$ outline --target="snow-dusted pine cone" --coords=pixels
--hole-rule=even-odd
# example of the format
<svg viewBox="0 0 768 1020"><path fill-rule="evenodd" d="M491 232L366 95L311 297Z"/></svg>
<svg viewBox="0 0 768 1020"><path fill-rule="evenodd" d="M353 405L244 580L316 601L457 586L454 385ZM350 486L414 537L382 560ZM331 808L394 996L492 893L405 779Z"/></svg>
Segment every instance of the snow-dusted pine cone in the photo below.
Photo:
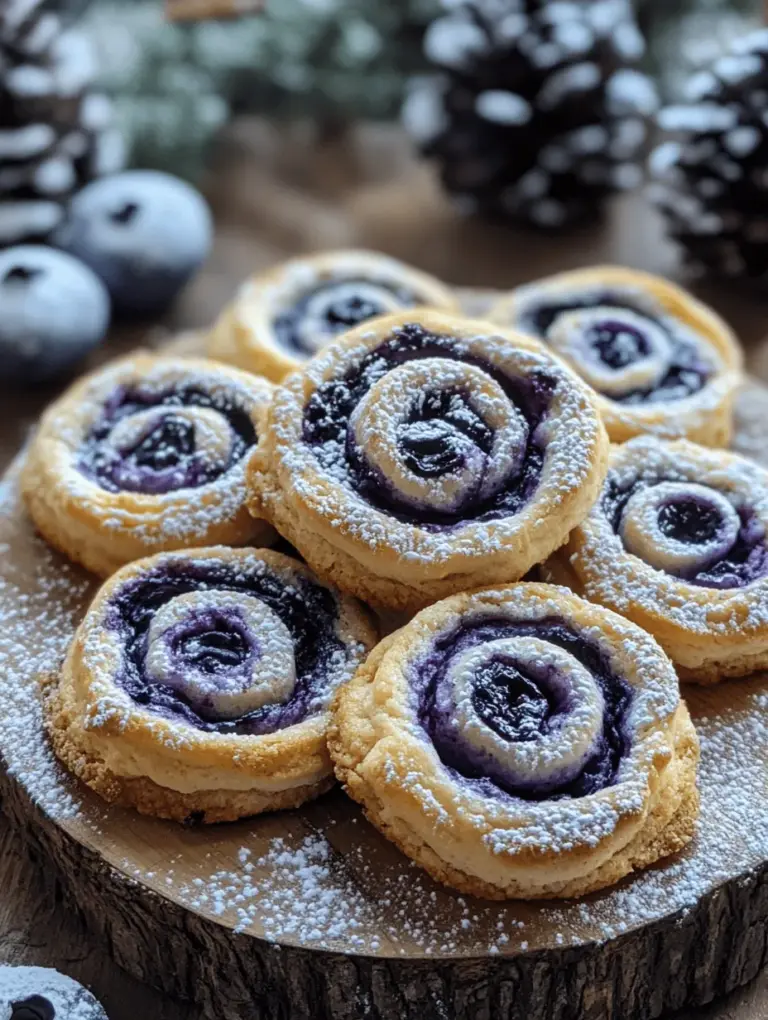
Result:
<svg viewBox="0 0 768 1020"><path fill-rule="evenodd" d="M122 146L119 134L113 127L109 100L89 90L95 73L95 60L87 40L76 31L65 27L59 14L49 9L45 0L5 0L0 5L0 246L46 237L62 220L68 198L92 178L119 168L122 162Z"/></svg>
<svg viewBox="0 0 768 1020"><path fill-rule="evenodd" d="M0 4L0 44L13 47L19 52L29 55L41 54L64 24L69 24L82 13L91 0L3 0Z"/></svg>
<svg viewBox="0 0 768 1020"><path fill-rule="evenodd" d="M660 125L669 135L651 154L652 195L666 219L670 236L680 245L689 264L698 269L729 278L768 281L768 30L759 30L734 42L730 53L719 58L710 69L695 74L688 83L686 103L665 108L659 115Z"/></svg>
<svg viewBox="0 0 768 1020"><path fill-rule="evenodd" d="M447 13L431 23L425 37L425 53L440 73L415 81L404 106L404 122L426 156L435 159L445 187L467 210L509 218L552 229L591 219L610 192L636 187L642 180L637 158L646 138L646 118L656 111L656 94L652 83L634 67L645 48L628 0L569 0L565 3L542 0L442 0Z"/></svg>

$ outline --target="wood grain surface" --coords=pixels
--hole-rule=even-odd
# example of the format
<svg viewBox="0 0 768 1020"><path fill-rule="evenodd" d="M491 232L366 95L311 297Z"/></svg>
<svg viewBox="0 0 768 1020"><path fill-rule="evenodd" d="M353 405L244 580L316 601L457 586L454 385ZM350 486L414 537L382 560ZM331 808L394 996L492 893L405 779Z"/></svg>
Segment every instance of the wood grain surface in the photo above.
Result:
<svg viewBox="0 0 768 1020"><path fill-rule="evenodd" d="M126 975L88 932L83 921L63 904L61 889L39 861L30 859L28 848L0 813L0 962L54 967L89 986L105 1005L111 1020L135 1020L142 1017L154 1020L199 1020L200 1012L188 1003L180 1003L156 992ZM766 969L750 985L707 1007L675 1014L675 1020L764 1020L768 1017L768 973Z"/></svg>
<svg viewBox="0 0 768 1020"><path fill-rule="evenodd" d="M617 202L605 223L570 238L539 238L458 217L444 202L424 168L414 163L397 130L368 126L351 133L322 138L304 127L282 134L258 121L235 123L219 147L207 187L219 226L213 257L165 324L150 331L149 343L180 328L207 325L242 277L294 252L344 245L360 245L388 251L457 284L506 287L564 268L608 260L649 269L685 282L672 249L663 242L659 223L639 195ZM104 1001L113 1020L129 1020L147 1009L160 1020L196 1019L194 1008L178 1006L132 981L115 966L71 911L64 909L53 876L27 855L0 815L0 957L1 961L54 965L89 984ZM751 371L768 380L768 351L763 341L768 307L760 296L728 292L704 283L696 291L730 319L744 339ZM0 466L4 466L41 410L56 392L53 388L32 393L4 395L0 443ZM685 1015L750 1020L768 1017L768 980L762 975L747 989L710 1008ZM145 339L142 330L118 331L98 357L111 356Z"/></svg>

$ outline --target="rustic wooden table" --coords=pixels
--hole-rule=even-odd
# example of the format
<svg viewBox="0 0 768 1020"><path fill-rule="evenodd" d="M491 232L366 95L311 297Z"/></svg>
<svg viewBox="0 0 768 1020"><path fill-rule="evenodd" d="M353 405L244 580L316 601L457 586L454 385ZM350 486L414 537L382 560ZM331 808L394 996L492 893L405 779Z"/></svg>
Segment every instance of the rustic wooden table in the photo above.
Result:
<svg viewBox="0 0 768 1020"><path fill-rule="evenodd" d="M442 198L428 171L414 162L406 142L396 129L370 125L345 134L319 138L307 127L282 133L258 121L240 120L231 127L215 153L207 186L217 223L217 241L209 262L162 328L122 330L111 338L93 361L120 353L142 342L158 343L168 332L206 325L230 296L238 280L293 253L327 247L364 246L391 253L458 285L503 288L561 269L610 261L653 271L687 283L674 250L664 241L660 222L640 194L616 202L605 222L568 238L534 236L459 217ZM160 1020L195 1020L196 1012L136 983L118 968L62 902L61 892L45 861L29 860L0 812L0 962L54 966L90 986L103 1001L112 1020L133 1020L144 1012ZM702 283L693 288L732 322L746 347L748 370L768 382L768 299ZM58 391L54 388L23 393L0 393L0 473L7 465L42 409ZM768 969L751 986L722 1001L678 1020L768 1020Z"/></svg>

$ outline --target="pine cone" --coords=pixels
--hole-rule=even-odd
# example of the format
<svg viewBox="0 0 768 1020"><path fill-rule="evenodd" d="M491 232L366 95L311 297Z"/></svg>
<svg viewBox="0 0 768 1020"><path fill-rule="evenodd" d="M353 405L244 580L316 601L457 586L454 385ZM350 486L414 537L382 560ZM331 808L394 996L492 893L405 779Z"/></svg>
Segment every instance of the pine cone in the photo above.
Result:
<svg viewBox="0 0 768 1020"><path fill-rule="evenodd" d="M650 81L633 67L645 49L628 0L457 0L442 0L449 12L432 23L425 36L425 53L442 73L416 81L404 107L404 122L427 156L436 159L445 188L468 210L552 229L594 218L604 198L613 191L637 186L642 178L637 158L646 137L646 118L656 110L656 93Z"/></svg>
<svg viewBox="0 0 768 1020"><path fill-rule="evenodd" d="M88 41L74 30L64 30L60 17L41 0L9 0L0 13L0 246L43 238L62 221L69 197L95 176L118 169L123 159L119 135L111 126L111 108L107 98L89 91L96 69Z"/></svg>
<svg viewBox="0 0 768 1020"><path fill-rule="evenodd" d="M697 269L733 279L768 279L768 40L768 30L760 30L735 41L729 54L718 59L710 70L696 73L687 84L688 104L666 107L659 115L660 126L670 135L651 155L649 163L653 183L651 193L667 222L669 234L682 248L687 262Z"/></svg>

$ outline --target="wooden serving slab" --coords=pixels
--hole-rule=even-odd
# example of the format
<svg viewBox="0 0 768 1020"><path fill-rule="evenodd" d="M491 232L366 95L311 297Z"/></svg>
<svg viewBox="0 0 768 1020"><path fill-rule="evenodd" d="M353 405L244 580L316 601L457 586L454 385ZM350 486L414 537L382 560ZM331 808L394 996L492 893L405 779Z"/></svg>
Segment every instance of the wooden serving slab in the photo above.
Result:
<svg viewBox="0 0 768 1020"><path fill-rule="evenodd" d="M0 484L0 760L0 797L34 853L59 874L69 898L122 966L138 978L170 994L196 1002L203 1017L219 1020L593 1020L638 1020L706 1001L752 979L766 960L768 920L768 675L706 689L688 688L686 693L702 742L702 812L697 837L683 853L604 892L573 902L491 904L460 896L433 883L372 828L339 790L302 809L229 825L186 828L108 806L62 771L43 737L36 676L55 667L98 582L54 553L36 536L19 500L17 464ZM738 400L736 449L768 464L768 389L750 382ZM176 348L179 355L196 349L189 337Z"/></svg>

